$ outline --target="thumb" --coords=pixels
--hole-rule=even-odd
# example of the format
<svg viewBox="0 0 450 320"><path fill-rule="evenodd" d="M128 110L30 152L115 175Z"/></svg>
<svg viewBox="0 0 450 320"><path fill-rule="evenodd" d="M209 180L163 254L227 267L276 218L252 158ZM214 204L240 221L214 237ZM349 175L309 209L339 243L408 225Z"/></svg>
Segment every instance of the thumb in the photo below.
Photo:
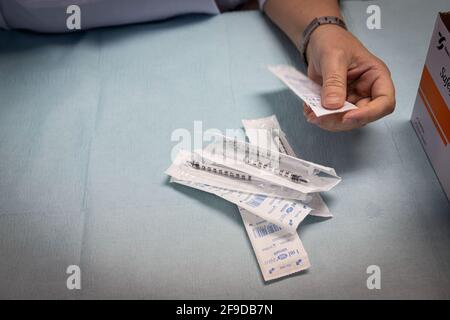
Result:
<svg viewBox="0 0 450 320"><path fill-rule="evenodd" d="M346 99L347 91L347 64L345 58L341 55L332 55L325 57L321 64L322 82L322 87L321 98L323 107L330 109L338 109L342 107Z"/></svg>

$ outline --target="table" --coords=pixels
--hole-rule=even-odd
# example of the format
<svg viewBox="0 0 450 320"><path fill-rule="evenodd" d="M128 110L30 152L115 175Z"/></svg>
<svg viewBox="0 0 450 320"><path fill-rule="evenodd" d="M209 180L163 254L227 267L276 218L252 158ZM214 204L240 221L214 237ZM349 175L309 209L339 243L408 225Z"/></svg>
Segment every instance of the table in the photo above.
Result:
<svg viewBox="0 0 450 320"><path fill-rule="evenodd" d="M307 123L303 118L299 100L264 68L269 64L291 64L302 67L299 55L281 32L257 11L229 13L214 17L186 16L162 22L104 29L65 35L47 35L19 32L0 32L0 298L32 298L91 299L95 298L340 299L450 298L450 206L409 122L423 64L437 13L449 8L447 0L419 1L380 1L343 1L342 5L350 28L369 48L389 65L396 85L398 102L395 113L360 130L338 134L325 132ZM236 206L208 194L170 183L163 172L169 166L172 149L177 143L170 136L179 127L193 133L195 120L202 121L203 129L241 128L241 119L261 117L276 114L294 149L302 158L335 168L344 181L324 197L335 216L329 220L308 217L300 226L298 231L313 265L309 271L278 281L264 283ZM369 30L366 26L366 8L370 3L381 6L382 30ZM381 290L369 290L366 286L368 265L378 265L381 270ZM67 290L68 265L81 267L82 290Z"/></svg>

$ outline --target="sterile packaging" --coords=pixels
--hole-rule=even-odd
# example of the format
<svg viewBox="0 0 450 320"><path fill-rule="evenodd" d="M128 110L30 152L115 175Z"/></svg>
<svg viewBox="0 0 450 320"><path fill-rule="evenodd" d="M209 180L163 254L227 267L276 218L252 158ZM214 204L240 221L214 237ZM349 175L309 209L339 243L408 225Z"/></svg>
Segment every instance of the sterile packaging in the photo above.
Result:
<svg viewBox="0 0 450 320"><path fill-rule="evenodd" d="M310 268L310 261L296 230L299 225L308 214L324 217L332 217L331 213L317 191L328 191L341 181L333 169L296 158L293 150L279 126L277 119L273 117L243 121L250 143L218 135L213 135L213 141L202 150L195 150L194 152L180 151L171 165L166 171L173 182L213 194L237 205L265 281L272 280Z"/></svg>
<svg viewBox="0 0 450 320"><path fill-rule="evenodd" d="M291 232L283 230L279 230L277 226L252 214L244 209L239 208L240 213L260 268L263 278L267 281L279 278L308 269L311 265L306 251L297 232ZM275 115L264 118L248 120L242 120L247 137L250 143L262 146L267 149L274 150L294 156L295 154L279 124ZM332 216L328 208L318 193L312 194L312 200L308 203L313 210L309 214L324 217L330 217Z"/></svg>
<svg viewBox="0 0 450 320"><path fill-rule="evenodd" d="M285 154L296 157L295 153L289 143L285 134L281 129L278 121L275 115L273 115L268 117L256 119L246 119L242 120L246 135L250 143L263 147L263 148L278 151Z"/></svg>
<svg viewBox="0 0 450 320"><path fill-rule="evenodd" d="M294 67L285 65L278 65L276 66L270 66L267 68L287 86L308 105L309 105L317 117L331 114L344 112L357 109L355 105L346 101L341 109L327 109L322 106L321 99L321 86L317 84L302 73L295 69Z"/></svg>
<svg viewBox="0 0 450 320"><path fill-rule="evenodd" d="M261 179L304 193L311 193L331 190L335 186L340 182L341 178L338 176L333 168L326 167L310 162L287 155L274 150L265 149L258 146L234 139L219 135L215 135L212 143L202 150L193 151L202 158L209 162L221 165L247 174L254 178Z"/></svg>
<svg viewBox="0 0 450 320"><path fill-rule="evenodd" d="M247 119L242 120L246 135L250 143L262 146L267 149L274 149L291 156L298 157L289 143L285 134L281 129L280 125L275 115L273 115L268 117L256 119L246 120ZM307 204L313 208L310 214L311 215L323 217L332 217L332 215L319 193L313 193L309 195L313 198Z"/></svg>
<svg viewBox="0 0 450 320"><path fill-rule="evenodd" d="M256 178L250 179L243 173L227 168L205 164L199 156L186 151L182 150L177 155L169 169L165 170L167 174L180 180L185 180L200 183L206 183L212 186L235 190L247 193L255 193L273 197L277 197L302 201L307 203L312 200L313 196L306 194L281 186L269 182L265 180ZM197 166L193 165L194 162Z"/></svg>
<svg viewBox="0 0 450 320"><path fill-rule="evenodd" d="M244 225L251 243L262 274L265 281L268 281L283 277L301 271L308 269L311 265L306 251L297 233L284 230L277 225L271 223L259 217L252 214L243 208L239 208Z"/></svg>

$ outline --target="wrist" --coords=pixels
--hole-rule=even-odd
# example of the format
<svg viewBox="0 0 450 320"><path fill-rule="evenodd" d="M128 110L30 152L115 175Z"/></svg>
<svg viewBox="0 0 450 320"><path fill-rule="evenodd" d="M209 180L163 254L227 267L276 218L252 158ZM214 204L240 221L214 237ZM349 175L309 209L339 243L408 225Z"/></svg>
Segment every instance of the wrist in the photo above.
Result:
<svg viewBox="0 0 450 320"><path fill-rule="evenodd" d="M300 45L300 51L306 62L308 65L307 53L311 38L314 34L318 34L317 29L325 29L325 27L334 26L342 29L347 30L346 24L340 17L334 16L321 16L313 19L307 26L304 30L302 35L302 39Z"/></svg>
<svg viewBox="0 0 450 320"><path fill-rule="evenodd" d="M325 50L334 50L342 46L346 42L344 38L348 37L349 32L345 29L340 26L332 24L328 24L326 25L321 25L318 27L311 33L308 45L306 48L305 55L308 62L311 61L314 55L321 54Z"/></svg>

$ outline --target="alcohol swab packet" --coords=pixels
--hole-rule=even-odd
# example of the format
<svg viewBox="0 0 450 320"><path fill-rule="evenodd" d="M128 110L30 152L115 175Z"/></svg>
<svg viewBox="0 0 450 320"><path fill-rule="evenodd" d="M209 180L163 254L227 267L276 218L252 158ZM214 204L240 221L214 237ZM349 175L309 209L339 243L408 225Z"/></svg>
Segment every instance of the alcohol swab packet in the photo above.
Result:
<svg viewBox="0 0 450 320"><path fill-rule="evenodd" d="M321 86L313 81L293 67L286 65L278 65L274 66L268 66L268 69L277 77L308 105L313 111L317 117L332 114L344 112L357 109L355 105L346 101L341 109L327 109L322 106L321 99Z"/></svg>

